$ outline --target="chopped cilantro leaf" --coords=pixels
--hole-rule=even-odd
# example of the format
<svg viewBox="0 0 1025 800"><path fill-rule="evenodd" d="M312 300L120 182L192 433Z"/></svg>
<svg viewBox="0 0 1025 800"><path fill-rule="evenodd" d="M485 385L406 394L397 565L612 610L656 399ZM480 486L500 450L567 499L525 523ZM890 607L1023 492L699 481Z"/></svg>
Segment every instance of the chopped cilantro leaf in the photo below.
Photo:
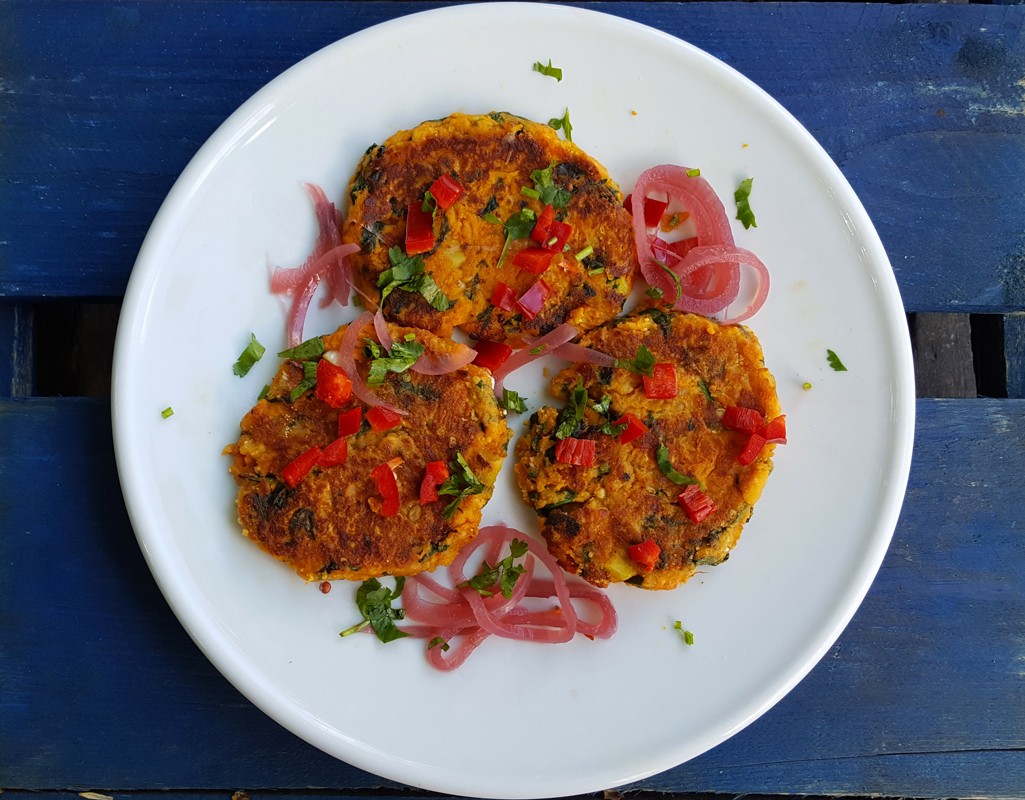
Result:
<svg viewBox="0 0 1025 800"><path fill-rule="evenodd" d="M557 426L555 432L555 437L561 440L574 435L582 425L585 410L588 404L589 396L581 378L578 378L577 384L571 393L569 401L560 411L557 417Z"/></svg>
<svg viewBox="0 0 1025 800"><path fill-rule="evenodd" d="M650 287L646 290L646 294L649 298L657 300L662 298L664 294L662 290L656 287Z"/></svg>
<svg viewBox="0 0 1025 800"><path fill-rule="evenodd" d="M539 61L534 62L532 70L548 77L556 78L557 82L561 82L563 76L562 69L552 65L551 59L549 59L547 66Z"/></svg>
<svg viewBox="0 0 1025 800"><path fill-rule="evenodd" d="M321 356L325 351L325 346L322 337L318 336L305 341L294 347L285 350L278 353L278 357L288 359L294 359L298 360L314 358Z"/></svg>
<svg viewBox="0 0 1025 800"><path fill-rule="evenodd" d="M439 646L441 647L442 651L447 652L450 648L450 646L446 640L440 636L436 636L430 640L427 647L429 650Z"/></svg>
<svg viewBox="0 0 1025 800"><path fill-rule="evenodd" d="M303 372L303 378L291 391L289 395L289 401L294 402L306 391L315 387L318 361L307 360L302 362Z"/></svg>
<svg viewBox="0 0 1025 800"><path fill-rule="evenodd" d="M397 289L420 294L438 311L445 311L451 306L451 302L438 286L432 277L424 271L423 259L419 256L408 256L398 247L390 247L389 254L390 268L382 272L378 278L377 286L381 291L381 304L393 290Z"/></svg>
<svg viewBox="0 0 1025 800"><path fill-rule="evenodd" d="M834 351L827 349L827 360L831 368L835 371L847 371L846 367Z"/></svg>
<svg viewBox="0 0 1025 800"><path fill-rule="evenodd" d="M397 627L394 621L404 619L403 609L392 609L391 602L400 598L405 578L398 577L394 589L390 589L384 586L375 578L364 581L356 592L356 604L364 620L339 633L342 638L370 626L379 639L386 643L409 635Z"/></svg>
<svg viewBox="0 0 1025 800"><path fill-rule="evenodd" d="M532 170L531 179L534 183L534 189L538 194L538 198L542 205L551 205L557 209L563 209L567 207L572 197L571 192L553 183L554 164L544 169Z"/></svg>
<svg viewBox="0 0 1025 800"><path fill-rule="evenodd" d="M532 210L524 208L509 217L504 224L506 239L498 260L498 266L501 266L511 241L529 237L536 222L536 214Z"/></svg>
<svg viewBox="0 0 1025 800"><path fill-rule="evenodd" d="M511 597L516 582L525 569L521 564L515 564L514 560L522 557L527 553L528 547L526 542L514 538L509 544L510 554L492 566L485 559L478 574L458 586L473 588L483 597L493 596L496 583L500 588L502 595L507 598Z"/></svg>
<svg viewBox="0 0 1025 800"><path fill-rule="evenodd" d="M437 491L441 495L454 496L455 499L448 504L443 511L443 517L449 520L453 516L459 504L465 497L483 492L486 488L477 478L461 453L457 452L454 461L450 463L450 475Z"/></svg>
<svg viewBox="0 0 1025 800"><path fill-rule="evenodd" d="M750 207L749 200L753 182L753 178L748 178L743 180L734 195L737 207L737 214L736 218L744 225L745 229L752 227L757 227L755 216Z"/></svg>
<svg viewBox="0 0 1025 800"><path fill-rule="evenodd" d="M265 352L265 348L259 343L254 334L251 333L251 338L249 343L233 365L233 373L240 377L245 376L256 362L259 361Z"/></svg>
<svg viewBox="0 0 1025 800"><path fill-rule="evenodd" d="M553 118L549 120L548 125L555 130L561 130L563 131L567 141L572 141L572 131L573 127L570 121L570 117L568 108L562 118Z"/></svg>
<svg viewBox="0 0 1025 800"><path fill-rule="evenodd" d="M656 460L660 470L669 480L678 485L684 486L692 484L701 484L698 480L685 475L677 471L673 466L670 460L668 447L663 444L659 444L656 454Z"/></svg>
<svg viewBox="0 0 1025 800"><path fill-rule="evenodd" d="M414 341L402 341L393 341L391 349L384 355L375 356L371 361L367 378L368 385L378 385L384 382L388 372L402 373L409 369L418 359L425 349L424 345ZM378 351L383 352L378 345Z"/></svg>
<svg viewBox="0 0 1025 800"><path fill-rule="evenodd" d="M526 404L520 395L515 391L507 388L503 388L503 393L499 403L502 408L513 413L524 413L527 409Z"/></svg>
<svg viewBox="0 0 1025 800"><path fill-rule="evenodd" d="M616 366L625 369L650 377L653 375L653 370L655 363L655 357L647 347L643 344L639 346L634 359L617 359Z"/></svg>
<svg viewBox="0 0 1025 800"><path fill-rule="evenodd" d="M674 629L680 631L682 638L687 645L694 645L694 634L690 631L684 629L681 621L677 620L674 625Z"/></svg>

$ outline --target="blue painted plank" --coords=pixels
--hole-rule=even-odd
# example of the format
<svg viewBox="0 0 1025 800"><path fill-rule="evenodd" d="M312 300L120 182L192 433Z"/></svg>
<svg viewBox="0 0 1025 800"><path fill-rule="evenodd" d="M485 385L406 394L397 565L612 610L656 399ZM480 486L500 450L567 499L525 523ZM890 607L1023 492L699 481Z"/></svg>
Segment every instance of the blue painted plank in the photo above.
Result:
<svg viewBox="0 0 1025 800"><path fill-rule="evenodd" d="M1025 105L1019 83L1025 64L1025 9L1017 6L808 3L661 3L582 3L657 27L701 46L755 80L794 113L826 147L862 197L890 253L907 307L912 311L1002 312L1025 308ZM103 2L99 0L7 0L0 9L0 204L0 297L120 296L141 240L164 195L195 150L236 106L273 76L321 46L369 25L432 6L420 3L276 2Z"/></svg>
<svg viewBox="0 0 1025 800"><path fill-rule="evenodd" d="M1004 336L1005 371L1007 396L1013 398L1025 398L1025 312L1006 315L1003 320Z"/></svg>
<svg viewBox="0 0 1025 800"><path fill-rule="evenodd" d="M1025 495L1019 473L1025 458L1025 400L919 400L917 440L907 499L891 550L862 608L828 655L776 708L733 739L691 762L631 788L671 792L853 794L922 797L1020 797L1025 781L1025 688L1021 680L1025 619L1025 554L1018 525L1025 519ZM0 400L0 669L0 786L10 789L199 790L215 788L295 791L345 789L359 793L400 788L327 757L264 717L213 669L181 629L151 580L129 527L114 471L107 404L85 399Z"/></svg>
<svg viewBox="0 0 1025 800"><path fill-rule="evenodd" d="M0 397L28 396L34 393L33 344L34 340L33 317L32 309L18 305L0 304Z"/></svg>

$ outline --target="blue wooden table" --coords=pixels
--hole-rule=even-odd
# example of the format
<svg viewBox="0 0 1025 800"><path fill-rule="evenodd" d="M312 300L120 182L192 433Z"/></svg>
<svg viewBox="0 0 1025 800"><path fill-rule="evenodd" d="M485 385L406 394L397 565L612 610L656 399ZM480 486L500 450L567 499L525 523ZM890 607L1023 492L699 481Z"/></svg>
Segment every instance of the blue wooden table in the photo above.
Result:
<svg viewBox="0 0 1025 800"><path fill-rule="evenodd" d="M141 241L164 195L197 148L226 116L260 86L308 53L369 25L428 7L419 3L287 2L2 0L0 12L0 786L8 797L52 798L93 791L118 797L229 798L234 791L280 796L422 796L322 755L262 715L211 667L175 620L146 568L127 519L113 460L107 398L37 395L41 375L83 360L74 346L42 348L44 321L119 302ZM585 3L663 29L703 48L753 79L789 109L827 149L862 198L888 250L909 314L950 313L993 333L982 356L999 364L1001 396L918 400L916 444L906 503L888 556L862 608L827 656L780 704L743 732L694 761L621 791L641 790L675 796L761 794L1025 798L1025 206L1025 7L1017 5L943 5L671 3Z"/></svg>

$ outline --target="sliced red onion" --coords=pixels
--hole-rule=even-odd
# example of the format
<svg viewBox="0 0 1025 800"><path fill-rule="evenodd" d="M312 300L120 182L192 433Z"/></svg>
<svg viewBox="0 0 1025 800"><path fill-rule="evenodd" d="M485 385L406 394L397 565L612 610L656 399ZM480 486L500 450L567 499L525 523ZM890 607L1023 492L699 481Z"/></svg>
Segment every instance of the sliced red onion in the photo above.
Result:
<svg viewBox="0 0 1025 800"><path fill-rule="evenodd" d="M688 294L686 289L674 306L676 309L707 315L718 313L735 300L739 292L739 266L749 265L755 270L757 283L754 297L745 309L737 315L729 316L722 320L722 324L734 324L752 317L764 304L769 288L769 273L762 261L750 251L733 246L702 246L692 249L678 266L681 283L685 288L690 282L690 276L712 264L727 264L732 266L736 274L734 279L726 290L717 295L710 297L705 293Z"/></svg>
<svg viewBox="0 0 1025 800"><path fill-rule="evenodd" d="M324 357L341 367L351 379L353 387L353 392L361 401L371 406L381 406L403 416L408 415L407 411L386 402L375 394L371 390L360 375L356 366L354 354L359 340L360 335L365 327L372 322L374 315L368 311L364 311L355 319L348 326L337 351L326 353Z"/></svg>
<svg viewBox="0 0 1025 800"><path fill-rule="evenodd" d="M438 375L447 374L463 367L473 362L479 352L459 343L455 350L443 355L423 353L411 367L411 371L426 375Z"/></svg>
<svg viewBox="0 0 1025 800"><path fill-rule="evenodd" d="M563 323L548 333L530 342L524 347L513 354L493 373L496 395L501 396L505 377L515 370L520 368L533 361L544 356L573 339L577 334L576 328L567 323Z"/></svg>
<svg viewBox="0 0 1025 800"><path fill-rule="evenodd" d="M383 306L379 305L374 315L373 320L375 331L378 337L378 341L385 349L390 351L393 344L393 340L383 315Z"/></svg>
<svg viewBox="0 0 1025 800"><path fill-rule="evenodd" d="M571 342L562 345L553 350L552 354L563 359L577 363L587 363L602 367L614 367L617 361L614 356Z"/></svg>

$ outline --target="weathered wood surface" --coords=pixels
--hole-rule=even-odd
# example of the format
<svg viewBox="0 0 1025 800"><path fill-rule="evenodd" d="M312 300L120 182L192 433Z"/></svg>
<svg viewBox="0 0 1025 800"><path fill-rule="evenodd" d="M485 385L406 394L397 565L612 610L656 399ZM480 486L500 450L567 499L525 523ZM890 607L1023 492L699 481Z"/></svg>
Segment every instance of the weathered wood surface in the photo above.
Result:
<svg viewBox="0 0 1025 800"><path fill-rule="evenodd" d="M1020 798L1025 784L1025 591L1025 555L1019 527L1025 516L1020 466L1025 462L1025 401L919 400L919 426L907 499L889 554L860 611L825 658L778 706L736 737L687 764L633 787L669 792L852 794L916 797ZM10 789L202 789L295 790L330 788L364 791L394 785L332 759L299 740L258 711L219 675L181 629L149 575L126 517L113 462L107 404L94 399L0 400L0 624L0 786Z"/></svg>

